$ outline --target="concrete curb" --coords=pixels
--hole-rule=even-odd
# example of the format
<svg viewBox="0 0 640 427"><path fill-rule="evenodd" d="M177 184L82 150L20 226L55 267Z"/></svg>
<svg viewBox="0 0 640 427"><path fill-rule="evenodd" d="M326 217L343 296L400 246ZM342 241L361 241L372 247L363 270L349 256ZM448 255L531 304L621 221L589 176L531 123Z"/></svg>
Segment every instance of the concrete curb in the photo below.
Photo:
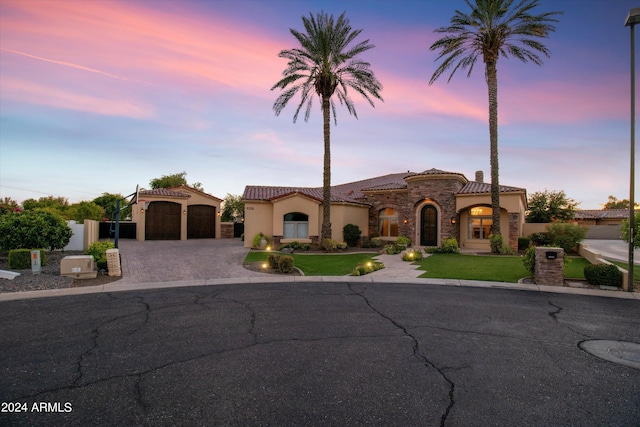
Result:
<svg viewBox="0 0 640 427"><path fill-rule="evenodd" d="M315 282L330 283L352 283L356 284L371 283L454 286L481 288L510 289L525 291L541 292L627 299L640 301L640 293L551 286L541 286L533 284L522 284L499 282L447 279L440 279L377 277L372 274L358 277L348 276L285 276L238 278L224 278L191 280L164 282L123 283L116 282L95 286L8 293L0 293L0 302L7 301L75 295L80 295L129 291L201 286L233 285L269 283L311 283Z"/></svg>

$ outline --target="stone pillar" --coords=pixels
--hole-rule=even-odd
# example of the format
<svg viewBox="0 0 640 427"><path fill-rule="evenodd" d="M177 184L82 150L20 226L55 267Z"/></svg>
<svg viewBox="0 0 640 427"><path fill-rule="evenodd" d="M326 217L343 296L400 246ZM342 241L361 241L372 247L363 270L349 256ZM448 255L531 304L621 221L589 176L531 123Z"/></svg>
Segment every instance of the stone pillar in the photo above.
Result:
<svg viewBox="0 0 640 427"><path fill-rule="evenodd" d="M564 251L562 248L548 247L536 247L535 252L534 280L536 284L550 286L564 286Z"/></svg>

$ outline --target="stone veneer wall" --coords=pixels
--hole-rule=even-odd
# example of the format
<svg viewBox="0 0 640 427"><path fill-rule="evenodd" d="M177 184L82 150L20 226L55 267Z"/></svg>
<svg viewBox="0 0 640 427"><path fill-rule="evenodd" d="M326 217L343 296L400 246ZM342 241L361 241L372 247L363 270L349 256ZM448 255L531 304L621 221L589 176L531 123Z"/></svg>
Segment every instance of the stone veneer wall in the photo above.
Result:
<svg viewBox="0 0 640 427"><path fill-rule="evenodd" d="M536 247L535 252L534 280L536 284L550 286L564 286L564 251L562 248L542 247ZM557 255L555 259L546 259L546 252L553 252Z"/></svg>
<svg viewBox="0 0 640 427"><path fill-rule="evenodd" d="M413 214L407 202L407 192L403 191L387 192L374 194L367 197L366 201L372 205L369 211L369 236L379 237L379 211L386 208L395 208L398 214L398 229L399 235L404 235L413 239L411 232L413 228ZM408 220L405 225L404 220Z"/></svg>
<svg viewBox="0 0 640 427"><path fill-rule="evenodd" d="M454 178L445 178L436 179L430 178L421 180L412 181L408 182L409 198L412 208L416 208L428 199L439 208L439 228L441 239L453 237L460 241L459 230L460 230L459 217L456 212L456 201L455 194L463 187L463 183ZM452 216L457 219L457 224L452 225L450 220ZM419 227L420 223L414 226Z"/></svg>
<svg viewBox="0 0 640 427"><path fill-rule="evenodd" d="M226 238L232 239L234 236L234 223L232 222L221 222L220 225L220 238L221 238L228 239Z"/></svg>
<svg viewBox="0 0 640 427"><path fill-rule="evenodd" d="M456 210L455 194L462 188L463 184L455 178L429 176L423 179L409 180L406 190L387 191L369 194L364 201L372 205L369 211L369 236L378 236L379 211L386 208L395 208L398 214L399 235L404 235L410 238L416 246L421 242L414 242L419 226L419 213L417 209L427 200L438 208L439 216L438 230L442 239L453 237L460 241L459 225L451 225L450 217L454 217L459 220Z"/></svg>
<svg viewBox="0 0 640 427"><path fill-rule="evenodd" d="M508 244L513 250L517 252L518 248L519 228L519 213L509 213L509 229Z"/></svg>

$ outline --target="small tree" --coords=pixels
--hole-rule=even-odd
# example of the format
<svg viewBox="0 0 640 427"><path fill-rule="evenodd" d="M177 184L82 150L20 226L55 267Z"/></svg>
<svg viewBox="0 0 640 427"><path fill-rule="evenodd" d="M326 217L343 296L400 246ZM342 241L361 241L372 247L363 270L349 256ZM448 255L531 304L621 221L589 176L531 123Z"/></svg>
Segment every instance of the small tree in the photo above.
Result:
<svg viewBox="0 0 640 427"><path fill-rule="evenodd" d="M85 219L100 221L104 216L104 208L93 202L83 201L79 203L73 204L67 209L66 213L65 218L69 220L73 220L78 223L83 224Z"/></svg>
<svg viewBox="0 0 640 427"><path fill-rule="evenodd" d="M117 200L121 200L120 207L121 205L120 218L123 219L127 219L131 218L131 206L128 206L129 202L125 200L121 194L114 194L105 192L100 196L92 200L92 202L100 206L104 209L104 216L109 220L113 220L115 217L115 212L117 204ZM128 207L123 209L124 205Z"/></svg>
<svg viewBox="0 0 640 427"><path fill-rule="evenodd" d="M607 210L608 209L629 209L629 200L627 199L618 200L617 198L609 194L608 199L608 203L604 204L603 209ZM640 206L638 203L634 203L634 208L638 208Z"/></svg>
<svg viewBox="0 0 640 427"><path fill-rule="evenodd" d="M236 221L244 219L244 202L242 202L242 197L238 195L234 195L227 193L224 199L223 204L221 218L221 222L227 222Z"/></svg>
<svg viewBox="0 0 640 427"><path fill-rule="evenodd" d="M634 218L635 233L634 240L634 247L639 249L640 245L640 212L636 212ZM624 219L621 223L621 235L623 240L628 243L629 241L629 219Z"/></svg>
<svg viewBox="0 0 640 427"><path fill-rule="evenodd" d="M526 216L526 222L531 223L545 223L557 221L561 222L568 221L574 218L575 211L579 203L567 197L563 190L557 191L546 191L533 193L529 198L529 210Z"/></svg>
<svg viewBox="0 0 640 427"><path fill-rule="evenodd" d="M560 247L564 249L565 253L572 249L581 241L586 237L587 229L584 227L567 223L556 223L546 226L548 236L554 246Z"/></svg>
<svg viewBox="0 0 640 427"><path fill-rule="evenodd" d="M20 213L16 213L0 216L0 248L5 250L42 248L52 250L64 248L69 242L73 232L60 215L41 209L37 210L31 210Z"/></svg>
<svg viewBox="0 0 640 427"><path fill-rule="evenodd" d="M68 208L69 204L68 199L61 197L48 196L46 197L41 197L37 200L33 199L27 199L23 201L23 207L25 211L29 210L42 209L55 213L62 216Z"/></svg>
<svg viewBox="0 0 640 427"><path fill-rule="evenodd" d="M343 227L343 235L344 241L349 245L347 246L353 247L357 246L359 240L361 235L361 229L356 225L352 224L348 224Z"/></svg>

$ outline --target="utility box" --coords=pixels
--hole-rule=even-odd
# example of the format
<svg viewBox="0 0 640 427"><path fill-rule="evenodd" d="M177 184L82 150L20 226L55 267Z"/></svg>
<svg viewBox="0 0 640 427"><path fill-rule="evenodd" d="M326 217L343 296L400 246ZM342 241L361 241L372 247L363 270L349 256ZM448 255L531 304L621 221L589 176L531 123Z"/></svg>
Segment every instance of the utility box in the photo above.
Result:
<svg viewBox="0 0 640 427"><path fill-rule="evenodd" d="M93 256L89 255L78 255L76 256L67 256L62 259L60 265L60 272L61 276L71 277L77 279L89 279L98 277Z"/></svg>
<svg viewBox="0 0 640 427"><path fill-rule="evenodd" d="M32 274L40 274L41 272L41 260L40 251L38 250L32 250L31 253L31 262Z"/></svg>

